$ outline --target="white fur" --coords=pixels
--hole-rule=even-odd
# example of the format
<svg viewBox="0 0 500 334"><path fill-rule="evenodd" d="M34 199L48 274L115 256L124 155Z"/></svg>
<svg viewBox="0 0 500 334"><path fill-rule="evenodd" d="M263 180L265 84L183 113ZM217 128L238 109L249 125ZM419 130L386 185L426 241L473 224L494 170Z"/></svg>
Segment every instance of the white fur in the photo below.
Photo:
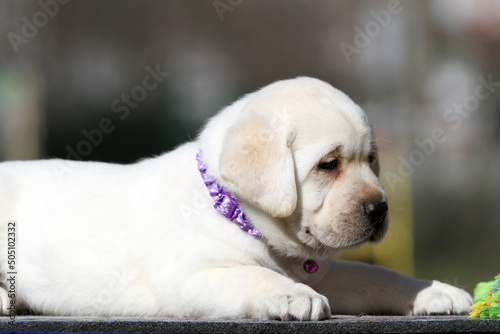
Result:
<svg viewBox="0 0 500 334"><path fill-rule="evenodd" d="M369 154L376 157L376 149L370 127L363 111L345 95L322 81L310 78L298 78L275 83L242 98L210 120L196 141L185 144L168 153L129 165L51 160L24 162L5 162L0 164L0 284L0 314L8 314L7 223L16 221L16 284L17 306L52 315L161 316L195 318L241 318L318 320L330 317L330 313L379 313L396 314L465 313L472 300L465 291L441 283L416 280L378 267L330 260L333 253L368 240L366 234L371 232L358 204L366 198L387 199L377 178L378 162L367 163ZM212 208L212 201L197 169L195 156L200 148L209 173L238 198L246 214L265 238L260 240L246 233ZM341 147L342 174L338 178L318 170L317 164L337 147ZM301 265L306 258L315 258L321 265L316 274L305 273ZM270 160L249 159L255 150ZM238 161L223 160L227 154Z"/></svg>

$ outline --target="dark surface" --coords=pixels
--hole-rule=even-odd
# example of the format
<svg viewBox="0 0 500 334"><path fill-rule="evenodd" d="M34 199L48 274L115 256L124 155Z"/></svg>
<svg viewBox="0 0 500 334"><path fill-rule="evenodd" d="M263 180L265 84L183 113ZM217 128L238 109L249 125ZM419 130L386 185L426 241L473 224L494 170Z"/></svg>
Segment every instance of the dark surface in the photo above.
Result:
<svg viewBox="0 0 500 334"><path fill-rule="evenodd" d="M500 320L469 319L465 316L432 316L428 317L368 316L357 317L353 316L334 316L331 320L316 322L291 322L269 321L229 320L192 321L162 318L97 318L18 316L13 324L9 324L9 319L5 317L0 317L0 331L27 332L63 332L80 333L84 332L97 333L107 332L112 333L312 333L439 333L472 333L500 332Z"/></svg>

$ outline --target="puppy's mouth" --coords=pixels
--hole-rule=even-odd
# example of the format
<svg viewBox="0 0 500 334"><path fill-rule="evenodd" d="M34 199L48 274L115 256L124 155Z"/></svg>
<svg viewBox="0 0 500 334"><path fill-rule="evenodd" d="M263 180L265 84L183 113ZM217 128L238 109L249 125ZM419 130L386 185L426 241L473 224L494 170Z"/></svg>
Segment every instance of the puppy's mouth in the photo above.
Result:
<svg viewBox="0 0 500 334"><path fill-rule="evenodd" d="M384 237L387 231L388 227L388 214L386 213L380 217L370 225L370 227L366 229L364 233L360 236L358 240L352 243L353 244L346 247L348 248L354 248L359 246L367 242L372 243L377 243L381 241Z"/></svg>
<svg viewBox="0 0 500 334"><path fill-rule="evenodd" d="M369 241L371 236L366 237L366 236L353 240L346 240L346 238L341 238L330 235L326 237L322 238L316 235L308 229L309 232L305 232L306 236L302 235L299 236L299 240L307 246L311 248L316 250L331 251L339 251L343 249L355 248L368 241ZM338 233L333 232L334 235Z"/></svg>
<svg viewBox="0 0 500 334"><path fill-rule="evenodd" d="M334 250L354 248L368 242L371 243L376 243L382 240L386 233L388 226L388 215L386 214L379 218L368 227L360 231L355 231L351 229L341 232L333 228L324 229L307 226L303 227L298 233L298 237L300 241L309 247L315 249Z"/></svg>
<svg viewBox="0 0 500 334"><path fill-rule="evenodd" d="M386 233L388 228L388 213L385 213L384 215L380 217L374 222L373 227L373 232L372 232L370 237L369 237L368 241L372 243L376 243L382 240Z"/></svg>

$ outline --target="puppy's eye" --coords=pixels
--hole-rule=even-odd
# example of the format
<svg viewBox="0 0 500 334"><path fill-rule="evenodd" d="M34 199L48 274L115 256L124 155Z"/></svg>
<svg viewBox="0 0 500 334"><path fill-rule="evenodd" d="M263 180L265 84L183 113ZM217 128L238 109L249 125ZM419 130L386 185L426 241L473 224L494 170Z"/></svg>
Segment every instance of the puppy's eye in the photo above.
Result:
<svg viewBox="0 0 500 334"><path fill-rule="evenodd" d="M375 162L376 158L376 156L374 155L369 155L368 160L368 161L370 164L374 162Z"/></svg>
<svg viewBox="0 0 500 334"><path fill-rule="evenodd" d="M337 158L332 160L328 160L330 161L323 162L318 165L318 168L324 170L333 170L337 168L339 163Z"/></svg>

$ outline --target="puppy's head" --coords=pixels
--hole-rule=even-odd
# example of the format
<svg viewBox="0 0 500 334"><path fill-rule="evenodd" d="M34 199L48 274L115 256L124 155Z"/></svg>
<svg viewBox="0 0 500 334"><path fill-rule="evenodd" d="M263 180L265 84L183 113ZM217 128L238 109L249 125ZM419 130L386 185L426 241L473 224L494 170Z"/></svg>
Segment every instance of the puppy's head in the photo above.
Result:
<svg viewBox="0 0 500 334"><path fill-rule="evenodd" d="M316 250L338 250L359 245L365 241L379 241L386 232L388 223L388 211L386 195L378 179L379 169L377 149L369 123L363 111L344 94L320 80L309 78L297 78L272 84L248 97L236 123L227 132L219 162L220 175L237 196L275 218L271 220L285 230L285 235L305 247ZM255 224L269 238L274 237L266 234L267 227Z"/></svg>

